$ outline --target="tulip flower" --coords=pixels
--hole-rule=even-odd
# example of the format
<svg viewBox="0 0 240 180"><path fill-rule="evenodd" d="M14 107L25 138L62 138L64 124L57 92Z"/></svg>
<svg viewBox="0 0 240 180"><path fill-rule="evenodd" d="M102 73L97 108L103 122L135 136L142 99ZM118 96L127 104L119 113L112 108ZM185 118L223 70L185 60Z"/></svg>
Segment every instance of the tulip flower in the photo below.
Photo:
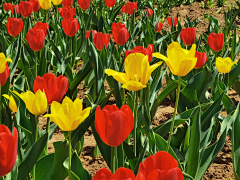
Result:
<svg viewBox="0 0 240 180"><path fill-rule="evenodd" d="M224 34L222 33L216 33L218 34L214 33L210 33L210 35L208 37L208 44L212 50L216 52L220 51L223 47L224 43Z"/></svg>
<svg viewBox="0 0 240 180"><path fill-rule="evenodd" d="M135 10L136 13L137 9L137 2L127 2L127 4L122 7L122 12L127 13L130 15L132 15Z"/></svg>
<svg viewBox="0 0 240 180"><path fill-rule="evenodd" d="M112 25L111 29L114 40L118 45L123 45L128 41L129 37L129 33L126 27L124 27L126 26L120 23L115 23L115 21Z"/></svg>
<svg viewBox="0 0 240 180"><path fill-rule="evenodd" d="M191 45L194 44L196 36L196 28L194 27L195 28L190 28L182 29L181 34L180 32L180 37L183 42L187 45Z"/></svg>
<svg viewBox="0 0 240 180"><path fill-rule="evenodd" d="M27 41L30 46L30 48L34 51L39 51L43 48L45 39L45 33L43 29L41 28L31 28L33 29L29 29L28 34L27 32L26 39Z"/></svg>
<svg viewBox="0 0 240 180"><path fill-rule="evenodd" d="M202 68L205 64L207 60L207 57L206 52L200 52L196 51L195 56L196 58L197 56L197 62L194 68L197 69Z"/></svg>
<svg viewBox="0 0 240 180"><path fill-rule="evenodd" d="M12 3L5 3L3 4L3 8L5 11L9 11L10 10L12 5L10 4Z"/></svg>
<svg viewBox="0 0 240 180"><path fill-rule="evenodd" d="M110 8L114 6L116 2L116 0L104 0L104 1L106 5L106 6Z"/></svg>
<svg viewBox="0 0 240 180"><path fill-rule="evenodd" d="M177 17L172 17L174 18L170 17L169 16L168 21L169 26L173 27L172 26L172 25L175 26L178 24L178 20ZM173 22L172 23L172 21L173 21Z"/></svg>
<svg viewBox="0 0 240 180"><path fill-rule="evenodd" d="M66 6L72 6L73 2L73 0L62 0L62 3L63 7Z"/></svg>
<svg viewBox="0 0 240 180"><path fill-rule="evenodd" d="M127 168L121 167L116 170L115 174L112 174L108 169L104 168L103 168L99 170L98 171L95 175L92 180L135 180L135 176L132 170L131 170Z"/></svg>
<svg viewBox="0 0 240 180"><path fill-rule="evenodd" d="M33 10L33 7L31 2L29 1L21 1L19 4L19 11L23 17L28 17L32 14Z"/></svg>
<svg viewBox="0 0 240 180"><path fill-rule="evenodd" d="M41 7L39 1L40 0L29 0L32 4L33 8L33 12L38 12L39 11Z"/></svg>
<svg viewBox="0 0 240 180"><path fill-rule="evenodd" d="M76 8L72 8L69 6L65 6L62 8L58 8L58 10L60 14L63 18L63 19L67 19L72 18L75 16L76 12Z"/></svg>
<svg viewBox="0 0 240 180"><path fill-rule="evenodd" d="M70 37L76 36L75 35L79 29L79 25L78 20L73 18L68 18L70 19L63 19L62 24L63 29L66 35Z"/></svg>
<svg viewBox="0 0 240 180"><path fill-rule="evenodd" d="M66 96L63 100L62 104L59 103L55 101L52 102L51 109L52 114L47 114L43 117L48 117L64 131L72 131L76 129L79 125L81 123L88 117L90 113L91 107L89 107L83 110L83 106L81 100L78 98L73 102L71 99Z"/></svg>
<svg viewBox="0 0 240 180"><path fill-rule="evenodd" d="M61 75L60 75L57 77L50 73L47 73L42 76L44 77L37 76L36 80L35 80L33 85L33 89L35 93L40 89L42 91L44 90L45 93L47 98L48 105L52 104L53 100L54 101L60 102L68 90L69 85L68 80L67 78Z"/></svg>
<svg viewBox="0 0 240 180"><path fill-rule="evenodd" d="M19 5L11 5L11 12L14 16L15 9L16 11L16 13L19 14Z"/></svg>
<svg viewBox="0 0 240 180"><path fill-rule="evenodd" d="M6 94L3 94L2 96L9 100L9 107L13 112L17 112L18 110L17 104L16 103L12 95L10 96Z"/></svg>
<svg viewBox="0 0 240 180"><path fill-rule="evenodd" d="M81 9L84 10L88 9L88 8L90 5L90 0L78 0L78 3Z"/></svg>
<svg viewBox="0 0 240 180"><path fill-rule="evenodd" d="M102 111L100 106L97 107L95 113L95 128L103 142L108 145L114 147L116 147L123 143L124 140L126 139L133 129L134 125L134 120L132 112L129 106L127 105L123 105L119 111L119 108L115 105L107 105L102 109Z"/></svg>
<svg viewBox="0 0 240 180"><path fill-rule="evenodd" d="M154 51L154 46L151 44L149 44L147 48L143 48L142 46L133 47L133 50L127 50L125 54L125 60L126 58L129 54L136 53L141 53L148 56L148 61L151 62L152 58L152 54Z"/></svg>
<svg viewBox="0 0 240 180"><path fill-rule="evenodd" d="M190 50L190 51L181 48L181 46L178 42L174 42L170 44L167 49L167 53L168 57L165 56L159 53L153 53L153 57L154 55L156 58L164 60L174 75L182 76L186 76L195 66L197 62L197 58L195 56L196 49L196 45L194 43L192 46Z"/></svg>
<svg viewBox="0 0 240 180"><path fill-rule="evenodd" d="M101 51L104 46L104 44L107 49L111 36L110 34L104 34L100 32L101 33L96 33L93 38L93 41L97 49Z"/></svg>
<svg viewBox="0 0 240 180"><path fill-rule="evenodd" d="M219 72L224 73L229 73L231 70L232 66L238 62L239 61L234 61L234 62L228 57L227 56L224 60L222 57L218 57L217 59L216 57L216 66Z"/></svg>
<svg viewBox="0 0 240 180"><path fill-rule="evenodd" d="M57 6L61 4L62 2L62 0L52 0L53 4Z"/></svg>
<svg viewBox="0 0 240 180"><path fill-rule="evenodd" d="M51 0L39 0L40 5L42 9L47 10L49 10L51 7Z"/></svg>
<svg viewBox="0 0 240 180"><path fill-rule="evenodd" d="M178 166L178 162L168 153L164 151L160 151L153 155L152 155L145 159L145 161L140 163L137 178L136 176L136 180L145 180L149 179L160 180L183 180L183 174Z"/></svg>
<svg viewBox="0 0 240 180"><path fill-rule="evenodd" d="M7 62L11 62L12 64L12 60L9 58L6 59L5 54L4 53L0 53L0 74L4 72L5 72L7 65L6 64Z"/></svg>
<svg viewBox="0 0 240 180"><path fill-rule="evenodd" d="M128 90L138 91L141 89L145 88L148 81L150 77L152 72L159 66L163 63L161 62L160 62L150 66L148 60L148 56L146 56L141 53L132 53L127 56L125 60L125 73L119 72L109 69L105 69L105 73L109 76L113 76L114 79L123 84L122 87Z"/></svg>
<svg viewBox="0 0 240 180"><path fill-rule="evenodd" d="M144 10L146 14L147 11L147 15L150 19L151 18L153 14L153 10L151 9L146 9Z"/></svg>
<svg viewBox="0 0 240 180"><path fill-rule="evenodd" d="M10 35L14 37L19 35L19 34L23 29L23 22L21 18L17 19L18 18L13 18L9 17L6 25L7 26L7 30L9 34Z"/></svg>
<svg viewBox="0 0 240 180"><path fill-rule="evenodd" d="M47 108L47 98L45 92L39 89L34 95L34 93L30 91L24 92L20 94L16 91L12 91L17 95L25 102L26 107L31 114L36 115L41 115L45 113Z"/></svg>
<svg viewBox="0 0 240 180"><path fill-rule="evenodd" d="M91 31L92 30L87 30L85 35L85 39L88 39L90 35Z"/></svg>
<svg viewBox="0 0 240 180"><path fill-rule="evenodd" d="M4 72L0 74L0 86L4 86L7 81L8 77L9 79L10 73L10 69L7 64L6 62L5 67L6 67Z"/></svg>
<svg viewBox="0 0 240 180"><path fill-rule="evenodd" d="M18 133L16 128L14 126L13 131L13 136L12 134L8 127L2 124L3 125L0 125L0 165L0 177L4 176L10 172L11 172L16 162L17 155L18 141Z"/></svg>
<svg viewBox="0 0 240 180"><path fill-rule="evenodd" d="M162 30L163 26L163 24L159 22L155 25L154 31L156 32L160 32Z"/></svg>
<svg viewBox="0 0 240 180"><path fill-rule="evenodd" d="M47 23L37 22L34 27L35 28L39 28L44 30L44 33L46 37L47 35L47 30L49 27L49 25Z"/></svg>

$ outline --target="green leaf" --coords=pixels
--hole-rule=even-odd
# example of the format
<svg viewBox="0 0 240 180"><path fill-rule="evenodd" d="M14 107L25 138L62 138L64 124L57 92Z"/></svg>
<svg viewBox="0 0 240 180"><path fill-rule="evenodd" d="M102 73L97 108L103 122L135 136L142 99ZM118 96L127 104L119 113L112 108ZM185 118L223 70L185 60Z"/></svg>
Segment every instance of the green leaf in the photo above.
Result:
<svg viewBox="0 0 240 180"><path fill-rule="evenodd" d="M239 157L240 151L240 140L239 136L240 120L240 106L238 105L237 109L234 114L236 115L236 118L233 124L231 137L232 145L232 152L233 164L235 175L236 173L239 178L240 176L240 155Z"/></svg>
<svg viewBox="0 0 240 180"><path fill-rule="evenodd" d="M28 150L25 155L23 160L19 166L18 167L18 180L21 180L25 178L29 174L33 167L36 163L42 152L43 151L46 144L47 143L48 133L45 133L44 135L37 140L37 142L32 145Z"/></svg>
<svg viewBox="0 0 240 180"><path fill-rule="evenodd" d="M190 138L189 151L188 159L187 164L187 173L195 179L198 170L200 153L200 146L201 128L201 124L200 126L201 118L201 111L200 107L196 107L198 108L194 109L193 114L195 114L192 119L192 125Z"/></svg>
<svg viewBox="0 0 240 180"><path fill-rule="evenodd" d="M49 154L43 157L37 161L36 166L36 180L50 179L51 174L54 160L54 157L55 153L50 153L52 154Z"/></svg>

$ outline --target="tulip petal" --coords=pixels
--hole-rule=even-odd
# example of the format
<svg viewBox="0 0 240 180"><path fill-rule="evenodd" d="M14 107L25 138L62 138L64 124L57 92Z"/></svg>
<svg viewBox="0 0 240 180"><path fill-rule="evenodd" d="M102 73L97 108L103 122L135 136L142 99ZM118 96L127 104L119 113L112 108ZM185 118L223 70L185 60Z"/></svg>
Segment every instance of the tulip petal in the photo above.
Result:
<svg viewBox="0 0 240 180"><path fill-rule="evenodd" d="M82 112L83 108L82 101L78 98L76 98L73 104L74 109L79 112Z"/></svg>
<svg viewBox="0 0 240 180"><path fill-rule="evenodd" d="M69 128L65 125L65 124L57 115L53 114L47 114L43 116L45 117L49 117L51 120L52 121L59 126L59 128L63 130L64 131L68 131Z"/></svg>
<svg viewBox="0 0 240 180"><path fill-rule="evenodd" d="M150 76L151 76L149 62L148 63L148 58L145 58L148 56L144 56L146 57L142 60L141 69L142 72L140 73L142 74L141 77L141 83L144 85L146 85L149 80Z"/></svg>
<svg viewBox="0 0 240 180"><path fill-rule="evenodd" d="M190 59L183 60L181 63L179 69L179 73L178 71L175 75L181 76L185 76L193 69L197 62L197 58L188 58Z"/></svg>
<svg viewBox="0 0 240 180"><path fill-rule="evenodd" d="M139 91L139 90L144 88L148 86L142 84L141 82L133 81L128 81L128 82L122 85L121 87L127 89L128 90Z"/></svg>
<svg viewBox="0 0 240 180"><path fill-rule="evenodd" d="M168 58L165 56L159 53L153 53L152 55L157 58L160 59L165 60L163 61L168 61Z"/></svg>
<svg viewBox="0 0 240 180"><path fill-rule="evenodd" d="M103 168L99 170L98 171L95 175L92 180L102 180L106 179L106 180L111 178L112 174L108 169L104 168Z"/></svg>
<svg viewBox="0 0 240 180"><path fill-rule="evenodd" d="M166 174L164 178L165 179L173 180L174 179L181 180L185 179L183 177L183 173L181 171L177 166L176 168L170 169Z"/></svg>
<svg viewBox="0 0 240 180"><path fill-rule="evenodd" d="M127 73L123 73L119 72L109 69L105 69L105 73L109 76L113 76L114 79L123 84L129 81L129 79L127 75L125 74Z"/></svg>
<svg viewBox="0 0 240 180"><path fill-rule="evenodd" d="M79 118L80 122L79 124L83 122L89 115L91 110L91 107L89 107L85 109L76 117Z"/></svg>
<svg viewBox="0 0 240 180"><path fill-rule="evenodd" d="M195 56L196 50L196 46L197 45L193 44L187 56L187 58L194 58Z"/></svg>
<svg viewBox="0 0 240 180"><path fill-rule="evenodd" d="M61 104L55 101L53 101L51 105L51 110L52 114L57 114L59 109L60 109L61 105Z"/></svg>
<svg viewBox="0 0 240 180"><path fill-rule="evenodd" d="M141 68L142 61L145 57L145 55L141 53L134 53L130 54L126 57L125 62L125 69L126 73L130 80L136 81L136 74L137 76L137 81L139 81L139 79L140 79L142 75Z"/></svg>

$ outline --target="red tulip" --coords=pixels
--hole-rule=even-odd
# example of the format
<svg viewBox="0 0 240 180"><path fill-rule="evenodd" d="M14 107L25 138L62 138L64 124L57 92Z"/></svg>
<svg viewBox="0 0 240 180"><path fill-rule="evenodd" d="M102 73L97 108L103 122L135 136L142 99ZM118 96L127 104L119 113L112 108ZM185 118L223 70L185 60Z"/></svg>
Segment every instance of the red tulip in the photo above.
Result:
<svg viewBox="0 0 240 180"><path fill-rule="evenodd" d="M90 0L78 0L78 3L81 9L84 10L88 9L88 8L90 4Z"/></svg>
<svg viewBox="0 0 240 180"><path fill-rule="evenodd" d="M63 6L72 6L73 2L73 0L63 0L62 3Z"/></svg>
<svg viewBox="0 0 240 180"><path fill-rule="evenodd" d="M114 147L118 146L123 143L124 140L126 139L133 129L134 125L134 120L132 112L129 106L127 105L123 105L120 110L119 110L117 106L113 105L107 105L102 109L102 111L100 106L97 107L95 113L95 128L103 142L108 145Z"/></svg>
<svg viewBox="0 0 240 180"><path fill-rule="evenodd" d="M11 5L11 13L14 14L15 9L16 11L16 13L19 14L19 5Z"/></svg>
<svg viewBox="0 0 240 180"><path fill-rule="evenodd" d="M17 19L18 18L11 18L9 17L6 25L8 33L12 36L14 37L20 35L18 34L22 31L23 27L23 22L21 18Z"/></svg>
<svg viewBox="0 0 240 180"><path fill-rule="evenodd" d="M210 35L208 37L208 44L212 50L216 52L220 51L223 47L224 43L224 34L222 33L216 33L218 34L214 33L210 33Z"/></svg>
<svg viewBox="0 0 240 180"><path fill-rule="evenodd" d="M12 3L5 3L3 4L3 8L5 11L9 11L10 10L12 5L10 4Z"/></svg>
<svg viewBox="0 0 240 180"><path fill-rule="evenodd" d="M137 10L137 2L127 2L127 4L122 7L122 12L127 13L130 15L132 15L135 9L135 13Z"/></svg>
<svg viewBox="0 0 240 180"><path fill-rule="evenodd" d="M114 40L118 45L123 45L127 42L129 38L129 34L127 28L125 27L126 26L120 23L115 23L115 21L112 25L111 29Z"/></svg>
<svg viewBox="0 0 240 180"><path fill-rule="evenodd" d="M31 2L27 1L21 1L19 4L19 10L22 16L25 17L29 17L33 11L33 7Z"/></svg>
<svg viewBox="0 0 240 180"><path fill-rule="evenodd" d="M27 41L30 46L30 48L34 51L39 51L43 48L45 39L45 33L43 29L41 28L40 28L34 27L36 28L29 29L28 34L27 32L26 39Z"/></svg>
<svg viewBox="0 0 240 180"><path fill-rule="evenodd" d="M163 24L159 22L157 23L156 24L154 30L156 32L160 32L162 30L163 26Z"/></svg>
<svg viewBox="0 0 240 180"><path fill-rule="evenodd" d="M38 12L39 11L41 7L40 8L40 4L38 0L29 0L32 4L33 8L33 12Z"/></svg>
<svg viewBox="0 0 240 180"><path fill-rule="evenodd" d="M140 163L139 168L138 174L136 178L136 180L148 180L152 179L157 180L183 180L183 173L182 173L180 168L178 168L178 162L168 153L164 151L160 151L153 155L152 155L147 158L146 158L144 162Z"/></svg>
<svg viewBox="0 0 240 180"><path fill-rule="evenodd" d="M92 30L87 30L85 35L85 39L88 39L90 35L91 31Z"/></svg>
<svg viewBox="0 0 240 180"><path fill-rule="evenodd" d="M48 104L49 105L51 105L53 101L55 101L60 102L68 90L69 85L68 80L67 78L61 75L60 75L57 77L50 73L47 73L42 76L44 77L37 76L36 80L35 80L33 85L33 89L35 93L40 89L42 91L44 90L45 93L47 98Z"/></svg>
<svg viewBox="0 0 240 180"><path fill-rule="evenodd" d="M135 180L135 176L132 170L125 168L121 167L116 170L115 174L112 174L108 169L104 168L103 168L99 170L98 171L95 175L92 180Z"/></svg>
<svg viewBox="0 0 240 180"><path fill-rule="evenodd" d="M172 17L174 18L169 17L171 18L168 18L168 22L169 26L173 27L172 26L172 21L173 21L173 26L176 26L178 24L178 20L177 17ZM172 19L173 19L173 20L172 20Z"/></svg>
<svg viewBox="0 0 240 180"><path fill-rule="evenodd" d="M73 18L75 16L76 12L76 8L72 8L69 6L63 6L65 7L61 8L58 9L61 16L65 19Z"/></svg>
<svg viewBox="0 0 240 180"><path fill-rule="evenodd" d="M147 11L147 15L150 19L151 18L153 14L153 10L151 9L146 9L144 10L146 14Z"/></svg>
<svg viewBox="0 0 240 180"><path fill-rule="evenodd" d="M195 28L190 28L182 29L181 34L180 32L180 37L183 42L187 45L191 45L194 44L196 36L196 28L194 27Z"/></svg>
<svg viewBox="0 0 240 180"><path fill-rule="evenodd" d="M116 0L104 0L105 3L108 8L109 6L109 8L114 6L116 2Z"/></svg>
<svg viewBox="0 0 240 180"><path fill-rule="evenodd" d="M40 28L44 30L45 36L47 36L47 30L49 27L50 26L46 23L39 22L35 24L34 28Z"/></svg>
<svg viewBox="0 0 240 180"><path fill-rule="evenodd" d="M4 72L0 74L0 86L4 86L7 81L7 80L9 77L10 73L10 69L6 63L6 68Z"/></svg>
<svg viewBox="0 0 240 180"><path fill-rule="evenodd" d="M66 35L70 37L76 36L75 35L79 29L79 25L78 20L73 18L68 18L70 19L63 19L62 24L63 29Z"/></svg>
<svg viewBox="0 0 240 180"><path fill-rule="evenodd" d="M0 124L0 177L1 177L9 173L13 168L15 164L17 156L18 138L18 133L16 128L14 126L13 130L13 134L14 134L13 136L11 132L8 128L8 127L2 124L1 126Z"/></svg>
<svg viewBox="0 0 240 180"><path fill-rule="evenodd" d="M206 52L200 52L196 51L195 56L196 58L197 56L197 62L194 68L197 69L202 68L205 64L207 60L207 57Z"/></svg>
<svg viewBox="0 0 240 180"><path fill-rule="evenodd" d="M151 44L149 44L147 48L143 48L142 46L133 47L133 50L127 50L125 54L125 59L129 54L134 53L141 53L148 56L148 61L151 62L152 58L152 54L154 51L154 46Z"/></svg>
<svg viewBox="0 0 240 180"><path fill-rule="evenodd" d="M104 34L100 32L98 33L96 33L93 38L93 41L97 49L101 51L104 46L104 44L107 49L111 36L110 34Z"/></svg>

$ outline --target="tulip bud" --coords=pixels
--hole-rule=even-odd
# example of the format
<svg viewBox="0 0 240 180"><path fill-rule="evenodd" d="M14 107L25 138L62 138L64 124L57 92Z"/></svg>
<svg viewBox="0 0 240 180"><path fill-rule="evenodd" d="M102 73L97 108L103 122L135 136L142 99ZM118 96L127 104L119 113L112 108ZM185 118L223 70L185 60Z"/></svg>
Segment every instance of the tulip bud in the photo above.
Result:
<svg viewBox="0 0 240 180"><path fill-rule="evenodd" d="M26 39L27 41L30 46L30 48L34 51L39 51L43 48L45 40L45 33L43 29L41 28L31 28L33 29L29 29L28 34L27 32Z"/></svg>
<svg viewBox="0 0 240 180"><path fill-rule="evenodd" d="M19 10L22 16L25 17L29 17L33 11L33 7L31 2L29 1L21 1L19 4Z"/></svg>
<svg viewBox="0 0 240 180"><path fill-rule="evenodd" d="M76 36L75 35L79 29L79 25L78 20L73 18L68 18L70 19L63 19L62 24L63 29L66 35L70 37Z"/></svg>
<svg viewBox="0 0 240 180"><path fill-rule="evenodd" d="M23 29L23 22L21 18L17 19L18 18L13 18L9 17L6 25L7 26L7 30L10 35L14 37L19 35L19 34Z"/></svg>

